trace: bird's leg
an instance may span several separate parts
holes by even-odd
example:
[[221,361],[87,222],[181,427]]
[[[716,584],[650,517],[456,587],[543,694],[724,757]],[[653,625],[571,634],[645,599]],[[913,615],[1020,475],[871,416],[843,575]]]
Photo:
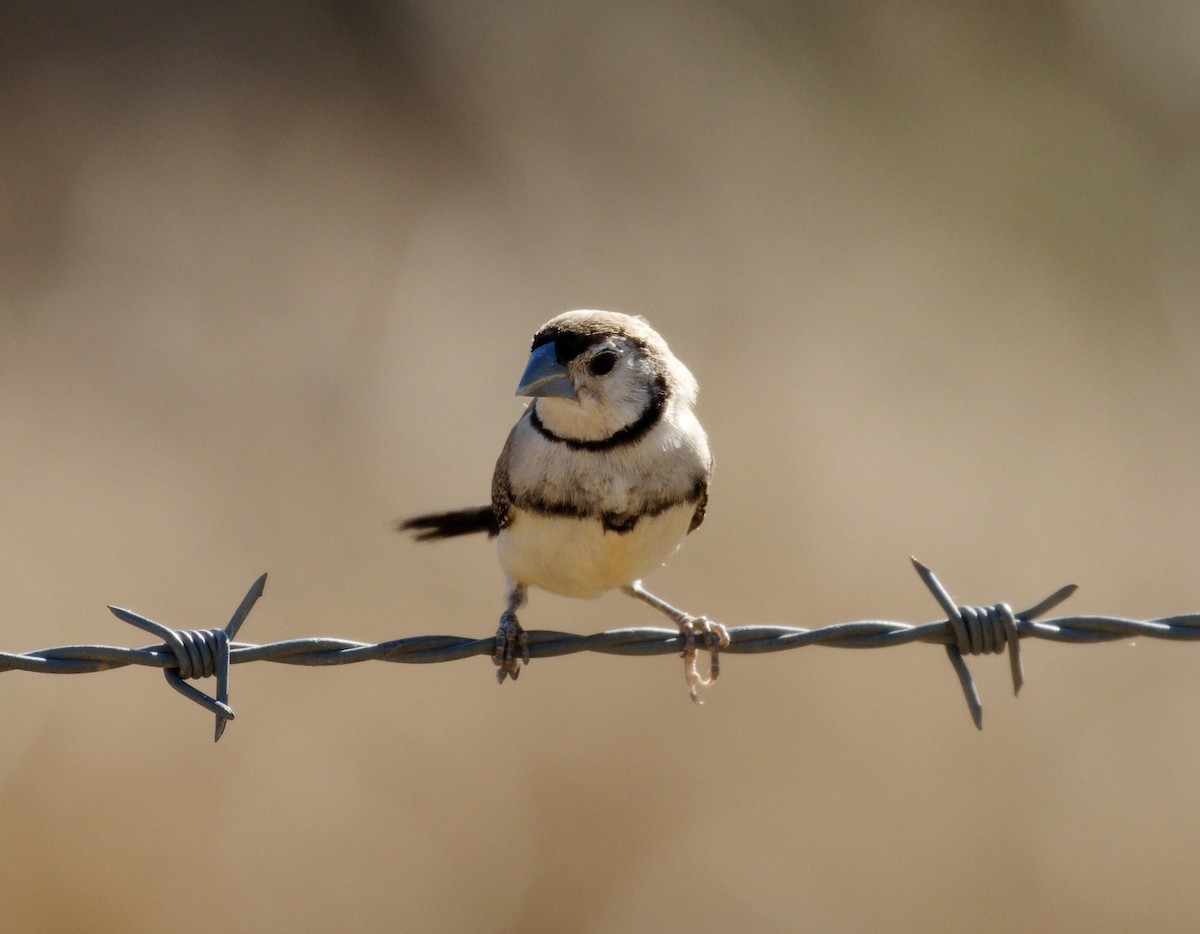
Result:
[[514,681],[519,677],[521,663],[528,664],[530,657],[526,633],[517,619],[516,612],[525,602],[527,593],[525,585],[510,582],[507,595],[507,609],[501,616],[495,639],[495,647],[493,653],[493,661],[497,668],[497,681],[502,684],[507,677],[511,677]]
[[[684,642],[684,651],[680,654],[684,661],[685,676],[691,699],[698,704],[703,703],[698,696],[698,688],[708,686],[719,678],[719,651],[731,643],[726,627],[703,616],[693,616],[673,606],[646,590],[639,579],[622,588],[625,593],[638,599],[665,614],[679,626]],[[709,678],[702,678],[697,667],[696,636],[700,636],[711,657]]]

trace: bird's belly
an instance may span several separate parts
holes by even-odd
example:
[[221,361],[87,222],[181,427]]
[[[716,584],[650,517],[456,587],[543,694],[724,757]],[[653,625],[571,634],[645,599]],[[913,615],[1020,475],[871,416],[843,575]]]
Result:
[[659,566],[676,550],[689,529],[695,506],[685,503],[653,516],[642,517],[629,532],[606,531],[599,520],[539,514],[522,510],[515,511],[512,523],[500,533],[498,543],[500,562],[506,574],[511,580],[565,596],[594,597],[639,579]]

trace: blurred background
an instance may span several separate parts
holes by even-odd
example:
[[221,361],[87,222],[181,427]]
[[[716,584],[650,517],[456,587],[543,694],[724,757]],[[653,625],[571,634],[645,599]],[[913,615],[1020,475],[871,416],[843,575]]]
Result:
[[[16,3],[0,8],[0,487],[3,650],[150,641],[104,610],[115,602],[180,628],[222,625],[259,572],[272,575],[240,638],[257,643],[318,634],[372,642],[433,632],[482,637],[494,631],[503,588],[492,545],[480,539],[419,547],[391,531],[397,516],[487,501],[492,464],[521,405],[512,395],[534,329],[560,310],[596,306],[646,315],[696,375],[717,466],[705,525],[649,584],[666,599],[734,626],[764,621],[810,627],[863,618],[925,622],[941,615],[907,562],[918,554],[961,602],[1031,604],[1068,580],[1082,587],[1065,611],[1150,617],[1200,609],[1200,440],[1200,7],[1186,0],[1023,3],[543,2],[509,5],[428,2]],[[678,659],[582,655],[534,662],[517,685],[496,686],[490,661],[304,669],[262,663],[234,667],[231,701],[239,717],[214,748],[211,718],[142,667],[80,677],[5,674],[0,914],[12,930],[173,930],[700,931],[1195,930],[1199,922],[1200,646],[1141,641],[1082,648],[1026,642],[1027,688],[1013,700],[1004,658],[972,661],[985,705],[985,730],[974,730],[944,652],[934,646],[730,657],[702,709],[689,704]],[[525,626],[581,632],[662,622],[626,597],[574,602],[535,592]]]

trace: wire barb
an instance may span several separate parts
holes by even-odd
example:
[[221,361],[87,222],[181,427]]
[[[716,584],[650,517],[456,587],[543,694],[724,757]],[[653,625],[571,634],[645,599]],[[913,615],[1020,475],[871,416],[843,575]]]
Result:
[[1017,615],[1008,604],[1002,602],[990,607],[977,607],[957,605],[933,572],[916,558],[909,556],[916,571],[947,615],[947,624],[953,634],[954,642],[946,645],[945,649],[962,688],[973,721],[978,729],[982,729],[982,704],[971,674],[962,655],[1001,654],[1008,647],[1014,696],[1018,695],[1024,683],[1024,672],[1020,649],[1018,620],[1028,622],[1067,599],[1077,589],[1075,584],[1065,585],[1037,604]]
[[[129,610],[109,605],[109,609],[117,618],[163,639],[164,645],[173,655],[174,667],[163,667],[163,673],[168,683],[179,692],[215,715],[214,742],[219,741],[227,723],[236,717],[228,703],[229,691],[230,642],[241,627],[253,606],[263,594],[267,576],[265,572],[254,582],[225,627],[205,630],[176,630]],[[214,676],[216,680],[215,696],[209,696],[186,681]]]

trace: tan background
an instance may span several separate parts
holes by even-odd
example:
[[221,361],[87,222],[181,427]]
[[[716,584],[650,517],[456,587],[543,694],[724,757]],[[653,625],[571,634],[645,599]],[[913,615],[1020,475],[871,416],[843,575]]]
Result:
[[[533,3],[505,13],[482,3],[151,5],[9,6],[0,23],[0,563],[5,651],[81,642],[147,644],[103,609],[114,601],[181,627],[221,625],[258,572],[272,577],[242,636],[255,643],[318,634],[372,641],[426,633],[490,634],[500,608],[500,573],[483,540],[418,548],[389,530],[396,515],[484,500],[494,458],[520,405],[511,395],[533,329],[567,307],[605,307],[646,314],[701,380],[700,413],[719,461],[706,524],[652,584],[663,596],[732,624],[936,618],[906,556],[922,556],[963,602],[1028,604],[1070,579],[1082,585],[1073,610],[1144,617],[1200,609],[1196,410],[1200,399],[1200,18],[1189,0],[1136,7],[1118,2],[801,5],[764,3]],[[1092,647],[1026,643],[1027,689],[1013,700],[1003,659],[976,660],[987,729],[975,732],[940,648],[799,652],[729,661],[705,708],[688,704],[678,660],[580,656],[535,662],[517,686],[497,687],[486,659],[423,667],[369,664],[323,671],[257,664],[233,669],[234,724],[214,748],[209,718],[144,668],[78,677],[2,677],[0,917],[19,930],[124,930],[706,931],[1195,930],[1200,923],[1200,645],[1141,642]],[[578,603],[535,593],[525,624],[583,632],[659,621],[622,596]]]

